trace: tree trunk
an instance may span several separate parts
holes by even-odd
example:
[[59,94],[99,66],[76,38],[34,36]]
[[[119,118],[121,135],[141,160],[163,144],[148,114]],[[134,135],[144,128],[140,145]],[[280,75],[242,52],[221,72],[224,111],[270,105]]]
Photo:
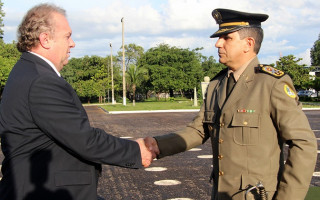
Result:
[[135,102],[136,96],[135,97],[136,85],[134,84],[132,85],[133,95],[133,106],[135,106]]
[[170,97],[174,97],[174,93],[173,89],[169,89]]
[[181,98],[182,97],[184,97],[184,94],[182,90],[180,89]]

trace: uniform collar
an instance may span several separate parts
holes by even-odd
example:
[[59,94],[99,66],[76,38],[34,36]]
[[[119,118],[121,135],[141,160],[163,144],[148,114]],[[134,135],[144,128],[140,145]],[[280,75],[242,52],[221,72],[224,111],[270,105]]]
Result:
[[227,77],[228,76],[229,78],[230,73],[234,72],[233,73],[234,77],[236,82],[237,82],[242,74],[248,66],[252,61],[252,60],[256,58],[256,56],[254,57],[248,61],[243,65],[235,71],[233,71],[230,69],[228,69]]

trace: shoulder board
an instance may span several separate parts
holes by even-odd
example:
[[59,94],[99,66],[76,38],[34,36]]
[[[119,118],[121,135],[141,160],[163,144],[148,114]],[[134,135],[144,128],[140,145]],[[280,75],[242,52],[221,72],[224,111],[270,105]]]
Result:
[[258,71],[261,72],[268,74],[274,77],[279,78],[283,77],[285,74],[284,72],[269,65],[267,65],[259,64],[258,67]]
[[217,77],[225,73],[227,73],[228,69],[229,68],[225,68],[222,70],[217,74],[209,81],[211,81]]

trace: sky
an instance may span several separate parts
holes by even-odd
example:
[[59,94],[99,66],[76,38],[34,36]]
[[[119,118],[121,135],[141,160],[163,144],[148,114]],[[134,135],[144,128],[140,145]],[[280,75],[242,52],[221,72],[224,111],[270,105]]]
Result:
[[163,43],[182,48],[187,48],[191,50],[202,47],[201,53],[207,57],[212,56],[218,61],[217,50],[215,46],[217,39],[209,36],[219,29],[211,14],[214,9],[223,8],[255,13],[263,13],[269,15],[268,21],[261,23],[264,30],[264,40],[258,57],[261,64],[273,64],[282,56],[293,55],[297,58],[303,59],[299,64],[310,65],[310,50],[313,46],[315,41],[319,39],[320,29],[320,0],[314,0],[232,0],[46,0],[1,0],[4,4],[2,9],[5,13],[4,22],[4,42],[9,43],[17,40],[16,31],[23,17],[29,9],[41,3],[52,3],[65,9],[67,13],[67,18],[72,29],[72,37],[76,44],[75,48],[71,50],[71,57],[79,58],[86,55],[91,56],[95,55],[104,57],[111,54],[110,42],[112,45],[113,55],[122,48],[122,26],[121,19],[124,18],[124,44],[133,43],[143,47],[145,51]]

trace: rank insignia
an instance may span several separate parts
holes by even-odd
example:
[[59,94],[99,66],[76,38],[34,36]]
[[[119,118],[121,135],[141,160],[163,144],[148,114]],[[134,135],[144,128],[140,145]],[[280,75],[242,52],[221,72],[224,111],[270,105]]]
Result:
[[296,97],[296,93],[286,84],[284,86],[284,90],[287,95],[292,98],[295,98]]
[[286,74],[282,71],[268,65],[264,65],[260,64],[258,67],[259,71],[264,73],[268,74],[277,78],[280,78]]

